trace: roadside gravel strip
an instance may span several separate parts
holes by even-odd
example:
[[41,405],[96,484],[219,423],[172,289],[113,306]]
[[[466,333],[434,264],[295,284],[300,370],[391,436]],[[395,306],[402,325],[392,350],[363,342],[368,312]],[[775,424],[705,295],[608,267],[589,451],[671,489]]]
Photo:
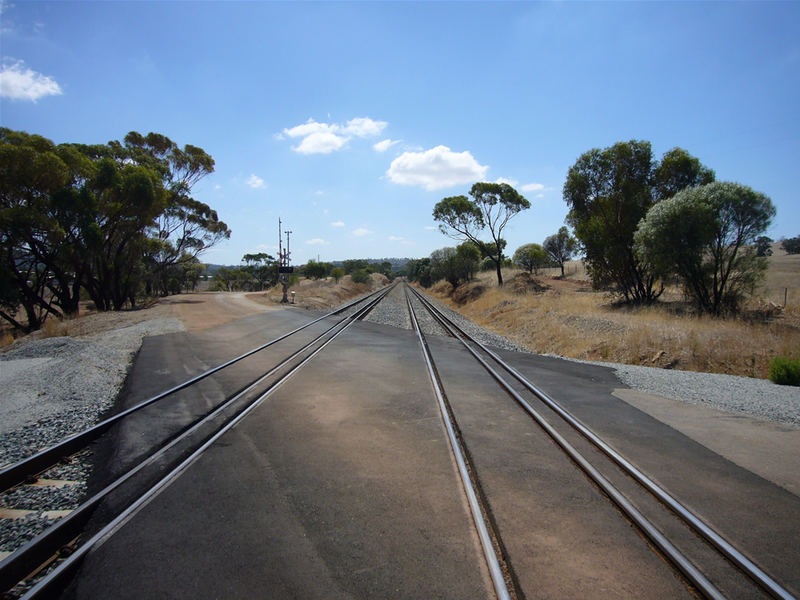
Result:
[[[183,324],[175,317],[146,321],[130,326],[80,338],[62,337],[40,339],[15,346],[0,356],[0,465],[11,463],[30,455],[96,423],[103,412],[112,406],[144,337],[184,330]],[[72,509],[78,505],[84,493],[89,473],[89,455],[87,451],[67,464],[55,467],[45,474],[44,478],[69,482],[65,485],[41,487],[24,486],[2,497],[0,508],[28,511],[21,519],[0,519],[0,552],[12,551],[52,523],[57,516],[48,511]]]

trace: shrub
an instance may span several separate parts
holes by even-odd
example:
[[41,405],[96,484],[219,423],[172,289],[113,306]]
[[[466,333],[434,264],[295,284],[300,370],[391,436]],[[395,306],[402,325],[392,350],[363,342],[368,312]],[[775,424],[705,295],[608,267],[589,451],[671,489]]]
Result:
[[352,272],[351,278],[354,283],[366,283],[369,279],[369,275],[365,269],[359,269]]
[[785,385],[800,386],[800,358],[793,359],[782,356],[777,356],[770,362],[769,379],[775,383],[781,385]]

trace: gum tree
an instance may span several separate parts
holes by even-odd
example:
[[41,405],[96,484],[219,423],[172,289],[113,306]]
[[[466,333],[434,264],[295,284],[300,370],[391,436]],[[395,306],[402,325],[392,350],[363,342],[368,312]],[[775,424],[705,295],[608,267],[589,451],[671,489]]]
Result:
[[[440,231],[453,239],[472,242],[480,251],[482,255],[489,258],[495,264],[498,283],[501,287],[503,283],[501,268],[503,261],[503,251],[507,243],[502,237],[502,233],[509,221],[521,211],[530,208],[530,202],[509,185],[504,183],[477,182],[473,185],[469,192],[470,198],[463,195],[445,198],[435,205],[432,218],[440,223]],[[492,241],[485,241],[480,238],[487,229]]]
[[612,287],[629,303],[649,303],[657,299],[663,289],[656,287],[658,279],[647,263],[639,261],[633,249],[633,236],[639,222],[654,204],[684,188],[713,181],[714,173],[682,149],[676,148],[666,153],[659,163],[653,160],[650,142],[631,140],[603,149],[593,149],[583,154],[569,170],[563,190],[563,197],[569,208],[567,219],[584,250],[588,271],[596,288]]
[[561,278],[565,276],[564,266],[566,261],[569,261],[574,255],[578,246],[577,240],[569,234],[567,227],[562,226],[556,234],[546,237],[542,245],[544,250],[552,261],[561,268]]
[[753,243],[769,226],[776,212],[771,200],[766,196],[740,184],[725,182],[717,182],[684,190],[652,207],[640,224],[635,235],[636,251],[640,258],[651,265],[661,277],[678,275],[700,310],[717,315],[729,310],[736,310],[743,296],[755,286],[763,276],[767,265],[766,258],[758,256]]

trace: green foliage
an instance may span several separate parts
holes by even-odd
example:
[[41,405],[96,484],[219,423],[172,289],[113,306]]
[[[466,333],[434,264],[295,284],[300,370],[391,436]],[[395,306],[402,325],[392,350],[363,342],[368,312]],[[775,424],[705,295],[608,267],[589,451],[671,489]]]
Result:
[[796,236],[798,237],[786,239],[781,242],[781,245],[785,252],[789,254],[800,254],[800,236]]
[[349,260],[345,260],[343,263],[343,267],[346,274],[350,274],[357,270],[362,270],[366,271],[369,267],[368,261],[364,259],[353,259]]
[[552,261],[561,268],[561,276],[564,277],[564,264],[573,257],[577,250],[578,246],[577,240],[569,234],[567,227],[562,226],[556,234],[547,237],[542,244],[544,250]]
[[275,257],[266,253],[257,253],[253,254],[247,254],[242,257],[242,262],[247,263],[242,269],[249,273],[252,277],[254,284],[254,291],[259,291],[276,284],[278,280],[278,264]]
[[234,268],[222,267],[214,274],[212,286],[210,287],[211,291],[226,291],[230,292],[251,289],[254,279],[251,273],[243,268]]
[[653,161],[650,142],[631,140],[603,149],[593,149],[583,154],[569,170],[563,192],[564,199],[570,209],[567,218],[583,248],[589,273],[596,288],[611,286],[629,303],[648,303],[654,301],[663,289],[656,289],[657,277],[648,264],[639,261],[633,249],[633,238],[637,225],[654,203],[684,187],[713,180],[715,174],[678,147],[666,153],[660,163]]
[[405,273],[409,281],[416,281],[426,288],[430,287],[432,283],[430,260],[430,258],[416,259],[409,260],[406,264]]
[[794,359],[781,356],[777,356],[771,361],[769,371],[769,379],[775,383],[781,385],[800,386],[800,357]]
[[331,275],[334,279],[337,284],[343,276],[344,277],[345,273],[344,269],[338,267],[333,269],[332,268]]
[[369,270],[375,273],[379,273],[385,276],[391,280],[394,278],[394,275],[392,267],[392,263],[388,261],[383,261],[380,263],[375,263],[370,265]]
[[759,236],[755,241],[756,255],[760,257],[765,257],[772,256],[773,252],[771,246],[774,240],[767,236]]
[[471,280],[478,268],[480,257],[480,253],[476,246],[468,241],[455,248],[449,247],[440,249],[433,252],[430,259],[430,277],[433,282],[444,278],[454,287]]
[[745,186],[733,183],[717,182],[684,190],[652,207],[640,224],[635,236],[636,251],[639,259],[661,277],[676,275],[682,279],[686,289],[701,310],[715,314],[736,310],[744,295],[753,290],[765,272],[767,259],[758,256],[751,245],[762,232],[766,230],[775,214],[775,210],[769,198]]
[[[49,313],[58,317],[77,312],[82,289],[101,311],[135,305],[137,297],[154,292],[165,294],[182,288],[185,273],[192,270],[198,254],[231,234],[212,209],[190,197],[191,186],[214,169],[213,159],[199,148],[188,145],[181,149],[163,135],[129,133],[124,144],[114,140],[105,145],[55,144],[39,136],[1,128],[0,133],[0,254],[4,286],[14,286],[16,301],[26,315],[27,323],[18,323],[12,319],[17,307],[0,313],[16,327],[29,330],[38,328]],[[13,296],[3,293],[6,305]]]
[[676,147],[664,154],[661,161],[653,165],[652,180],[655,202],[663,200],[673,196],[685,188],[711,183],[716,180],[714,171],[702,165],[698,159],[690,155],[687,151]]
[[530,243],[519,247],[515,252],[513,256],[513,262],[530,273],[538,273],[538,269],[546,267],[550,263],[550,259],[542,246],[534,243]]
[[354,283],[367,283],[369,280],[369,274],[366,269],[357,269],[351,273],[351,278]]
[[[454,239],[471,242],[478,248],[482,255],[491,258],[496,267],[498,285],[502,285],[503,250],[506,242],[502,239],[502,232],[509,220],[515,216],[522,210],[530,208],[530,202],[508,184],[479,182],[473,185],[469,193],[472,199],[462,196],[446,197],[434,206],[433,218],[440,223],[440,231]],[[491,241],[484,241],[479,238],[484,229],[488,229]]]
[[327,277],[331,267],[329,263],[317,262],[312,259],[308,261],[305,267],[305,276],[317,280]]

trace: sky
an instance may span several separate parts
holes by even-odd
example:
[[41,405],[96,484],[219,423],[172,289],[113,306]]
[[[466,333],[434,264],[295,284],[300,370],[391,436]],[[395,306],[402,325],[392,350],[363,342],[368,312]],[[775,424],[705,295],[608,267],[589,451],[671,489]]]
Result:
[[540,242],[563,226],[567,208],[561,195],[567,172],[583,152],[633,139],[651,141],[655,159],[678,145],[715,171],[718,180],[742,182],[771,198],[778,212],[767,234],[775,239],[800,235],[797,182],[800,133],[800,2],[110,2],[28,2],[3,2],[0,17],[0,125],[38,134],[57,142],[100,143],[122,139],[130,131],[163,133],[179,145],[199,145],[215,159],[215,171],[194,186],[193,197],[211,206],[232,231],[231,238],[206,252],[200,259],[213,264],[238,264],[245,253],[277,253],[279,217],[289,231],[293,264],[354,258],[421,257],[456,242],[440,233],[431,212],[441,198],[465,194],[477,180],[511,183],[533,206],[512,219],[504,233],[510,254],[523,243]]

